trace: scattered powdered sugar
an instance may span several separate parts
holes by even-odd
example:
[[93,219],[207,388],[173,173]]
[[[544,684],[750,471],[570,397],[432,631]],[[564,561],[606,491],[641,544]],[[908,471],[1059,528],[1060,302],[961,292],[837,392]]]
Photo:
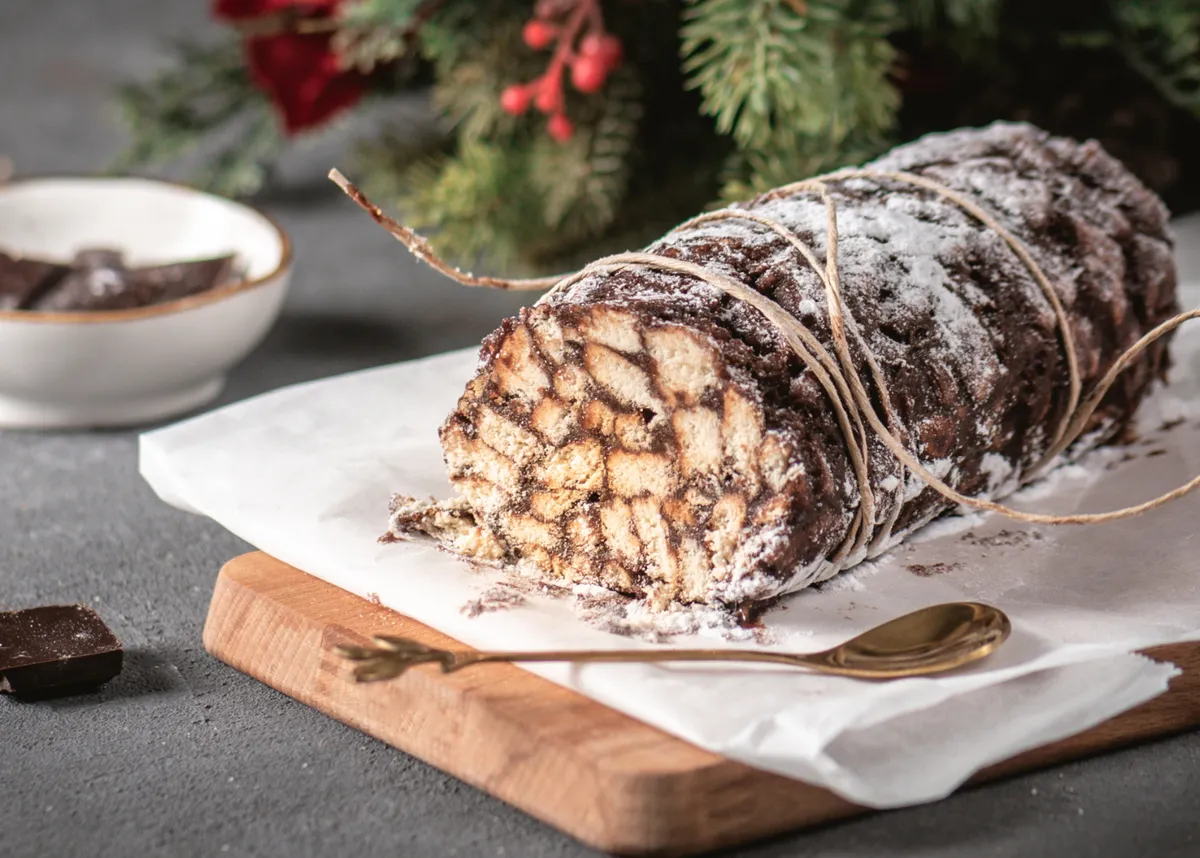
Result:
[[798,304],[797,309],[800,314],[805,315],[817,316],[821,314],[822,310],[818,305],[816,301],[811,298],[806,297]]
[[614,595],[614,592],[600,585],[585,583],[575,583],[570,588],[571,593],[577,600],[582,600],[608,597]]
[[[784,548],[792,537],[792,532],[786,518],[777,518],[772,522],[751,530],[739,548],[733,564],[733,574],[728,579],[716,581],[710,588],[710,597],[729,605],[743,605],[759,602],[798,591],[806,587],[826,580],[872,556],[877,556],[901,538],[895,535],[885,547],[873,552],[869,543],[836,563],[823,556],[796,566],[790,577],[782,578],[763,573],[754,561],[756,557],[771,556],[777,549]],[[855,516],[854,506],[843,509],[840,527],[849,528]],[[857,502],[857,484],[852,481],[847,495]]]
[[982,525],[984,521],[984,515],[976,512],[964,515],[948,515],[935,520],[909,536],[905,541],[910,544],[919,544],[968,531]]
[[988,483],[982,496],[986,498],[994,497],[1000,494],[1006,494],[1016,488],[1019,478],[1012,463],[1005,457],[996,453],[989,452],[983,455],[980,465],[980,471],[988,476]]
[[611,633],[657,643],[678,635],[695,635],[733,641],[757,640],[760,644],[768,642],[763,630],[746,628],[740,625],[734,615],[725,609],[708,605],[683,605],[673,602],[665,609],[656,609],[643,599],[634,599],[594,585],[577,585],[573,589],[575,614],[592,626]]
[[[927,486],[923,479],[911,472],[907,472],[903,502],[907,503],[918,497]],[[925,467],[932,475],[944,482],[954,466],[953,461],[947,458],[924,463]]]
[[[672,602],[664,609],[653,605],[649,599],[638,599],[595,584],[581,583],[559,585],[545,581],[533,566],[519,563],[502,568],[502,580],[488,586],[478,597],[467,602],[459,610],[470,619],[486,613],[526,607],[530,596],[570,601],[574,614],[588,624],[602,631],[651,642],[661,642],[678,635],[697,635],[731,641],[754,640],[761,644],[770,643],[770,635],[762,629],[744,627],[730,608],[710,605],[683,605]],[[481,570],[487,573],[495,574],[495,570]]]
[[829,593],[850,591],[859,592],[864,591],[867,585],[863,582],[878,573],[881,567],[877,561],[865,560],[847,570],[824,581],[814,585],[814,589],[823,593]]
[[1089,481],[1098,478],[1109,464],[1118,461],[1127,454],[1127,448],[1120,446],[1107,446],[1093,449],[1077,461],[1059,464],[1009,497],[1011,501],[1019,504],[1032,502],[1044,499],[1053,495],[1062,489],[1066,484],[1079,481]]
[[1012,495],[1010,500],[1017,503],[1037,501],[1048,497],[1059,491],[1066,482],[1077,480],[1084,480],[1093,475],[1087,465],[1080,463],[1060,466]]
[[[1141,434],[1151,434],[1183,423],[1200,419],[1200,379],[1181,379],[1156,396],[1152,397],[1140,406],[1137,416],[1137,426]],[[1176,361],[1182,356],[1176,352]]]

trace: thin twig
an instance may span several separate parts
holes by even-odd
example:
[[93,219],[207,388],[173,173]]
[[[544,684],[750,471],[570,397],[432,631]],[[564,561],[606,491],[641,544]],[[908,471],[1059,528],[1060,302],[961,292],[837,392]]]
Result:
[[370,200],[336,168],[330,171],[329,176],[351,199],[370,214],[375,221],[387,230],[415,256],[437,271],[463,285],[515,291],[534,291],[548,289],[560,281],[566,275],[538,278],[512,279],[475,275],[469,272],[464,272],[439,257],[424,237],[385,214],[380,208]]

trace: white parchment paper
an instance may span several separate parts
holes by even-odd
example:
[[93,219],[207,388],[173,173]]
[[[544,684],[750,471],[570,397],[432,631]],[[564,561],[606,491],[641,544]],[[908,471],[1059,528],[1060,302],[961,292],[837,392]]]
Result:
[[[809,675],[784,668],[663,665],[536,665],[528,669],[719,754],[829,788],[865,806],[892,807],[942,798],[982,766],[1084,729],[1163,692],[1175,668],[1130,653],[1151,644],[1200,639],[1200,497],[1192,496],[1134,520],[1084,528],[1031,528],[994,517],[947,518],[879,560],[790,598],[764,617],[772,647],[794,651],[823,648],[916,607],[959,599],[989,601],[1011,614],[1015,633],[999,652],[974,668],[949,676],[874,683]],[[141,472],[165,502],[212,518],[265,552],[360,596],[370,597],[477,648],[643,647],[647,645],[585,625],[565,600],[535,597],[519,608],[468,617],[460,609],[496,579],[424,544],[379,544],[390,494],[449,495],[435,429],[451,409],[476,362],[474,349],[283,389],[142,436]],[[1013,502],[1023,508],[1054,512],[1099,511],[1150,497],[1200,471],[1200,329],[1186,326],[1175,345],[1174,383],[1142,408],[1142,440],[1128,448],[1102,450],[1030,487]],[[1185,306],[1200,304],[1199,285],[1185,292]],[[707,638],[705,646],[760,646]]]

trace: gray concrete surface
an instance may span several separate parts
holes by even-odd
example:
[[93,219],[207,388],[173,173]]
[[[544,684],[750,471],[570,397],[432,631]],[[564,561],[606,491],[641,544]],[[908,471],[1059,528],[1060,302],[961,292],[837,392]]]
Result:
[[[134,432],[0,433],[0,609],[79,600],[93,604],[130,648],[125,673],[101,693],[39,705],[0,700],[0,857],[19,858],[70,856],[570,856],[592,854],[567,838],[468,786],[278,694],[208,657],[199,636],[218,566],[248,547],[212,523],[161,505],[136,475]],[[963,856],[1200,856],[1200,734],[1192,734],[966,792],[936,805],[882,814],[730,852],[742,856]],[[393,241],[359,217],[321,177],[345,145],[344,131],[288,157],[285,186],[263,202],[297,239],[296,283],[282,320],[265,344],[236,372],[223,399],[227,402],[285,384],[471,344],[516,304],[511,296],[461,292],[416,267]],[[117,79],[147,75],[162,63],[164,37],[209,31],[204,3],[160,0],[4,0],[0,17],[0,149],[25,173],[93,171],[104,166],[121,145],[122,133],[108,97]],[[420,103],[376,111],[392,118],[417,117]]]

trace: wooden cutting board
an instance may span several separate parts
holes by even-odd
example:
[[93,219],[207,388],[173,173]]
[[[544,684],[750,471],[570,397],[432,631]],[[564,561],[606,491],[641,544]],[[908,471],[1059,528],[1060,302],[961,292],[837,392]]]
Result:
[[[365,644],[373,633],[404,635],[439,648],[464,648],[456,641],[413,620],[362,599],[258,552],[235,558],[220,572],[204,632],[205,647],[217,658],[292,697],[446,771],[600,850],[622,854],[689,855],[867,811],[825,790],[724,759],[516,667],[501,664],[444,676],[431,666],[414,669],[395,681],[371,684],[354,684],[347,663],[331,651],[336,644]],[[1200,725],[1200,643],[1155,647],[1146,654],[1178,664],[1184,671],[1166,694],[1079,735],[1014,757],[977,774],[974,783],[1036,768]]]

